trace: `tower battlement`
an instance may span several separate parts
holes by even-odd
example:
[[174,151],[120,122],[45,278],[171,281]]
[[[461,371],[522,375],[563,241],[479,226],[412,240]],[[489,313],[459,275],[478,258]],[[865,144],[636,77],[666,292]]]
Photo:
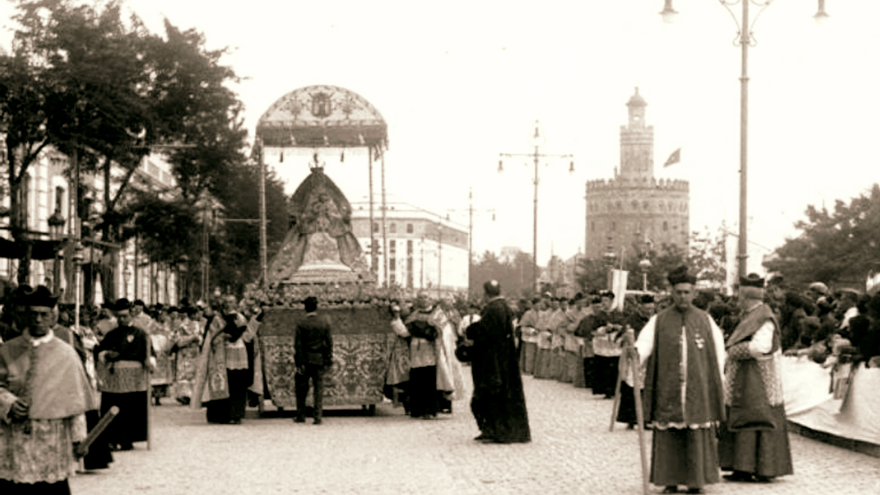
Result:
[[653,189],[668,191],[689,192],[689,181],[680,179],[657,179],[653,178],[649,181],[646,179],[630,179],[618,177],[614,179],[599,179],[587,181],[587,190],[588,194],[592,192],[598,193],[602,191],[616,191],[622,189],[632,189],[636,188]]

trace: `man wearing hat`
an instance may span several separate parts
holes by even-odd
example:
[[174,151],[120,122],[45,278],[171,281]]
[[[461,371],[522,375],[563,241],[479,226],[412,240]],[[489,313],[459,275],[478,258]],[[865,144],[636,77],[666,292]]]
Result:
[[306,316],[297,326],[295,336],[295,357],[297,369],[295,380],[297,407],[297,413],[294,422],[301,423],[305,422],[306,408],[306,400],[311,382],[314,394],[314,424],[318,425],[322,423],[323,403],[324,388],[323,384],[325,372],[332,366],[332,349],[333,345],[330,325],[328,321],[318,315],[318,301],[316,297],[310,296],[304,300]]
[[516,443],[529,442],[531,438],[521,376],[519,370],[513,331],[513,312],[501,294],[501,286],[495,279],[484,283],[485,305],[479,321],[467,327],[466,338],[473,343],[469,350],[474,387],[471,408],[481,433],[475,440],[496,443]]
[[724,479],[740,482],[765,481],[793,472],[790,450],[786,427],[787,423],[783,401],[781,367],[781,334],[778,322],[768,305],[764,303],[764,280],[755,273],[740,279],[738,302],[742,314],[740,322],[726,343],[727,359],[725,370],[725,403],[729,417],[719,436],[719,457],[722,470],[734,471]]
[[645,421],[654,428],[650,479],[653,484],[665,486],[663,493],[677,493],[679,484],[687,486],[687,493],[703,493],[703,486],[720,481],[716,434],[716,427],[724,418],[722,371],[725,356],[722,332],[707,313],[693,306],[696,278],[683,266],[668,273],[673,305],[650,318],[634,344],[639,356],[646,369],[644,396]]
[[68,478],[75,474],[78,462],[75,447],[87,437],[85,413],[90,408],[90,386],[80,359],[72,347],[55,337],[52,331],[56,299],[45,286],[40,286],[30,293],[22,294],[18,302],[26,310],[27,318],[21,335],[6,342],[0,349],[0,451],[4,456],[0,462],[0,494],[70,494]]
[[10,341],[21,334],[27,325],[27,306],[25,306],[25,302],[27,295],[33,292],[33,288],[28,285],[20,285],[10,292],[7,292],[6,302],[3,309],[4,315],[3,322],[0,322],[0,343]]
[[101,411],[103,416],[114,404],[121,411],[105,431],[104,437],[106,441],[120,450],[133,450],[133,443],[147,440],[147,415],[150,365],[148,359],[148,335],[141,329],[132,325],[132,306],[128,299],[123,298],[116,301],[114,311],[119,326],[110,331],[95,349],[98,357],[97,369],[98,377],[98,387],[101,392]]

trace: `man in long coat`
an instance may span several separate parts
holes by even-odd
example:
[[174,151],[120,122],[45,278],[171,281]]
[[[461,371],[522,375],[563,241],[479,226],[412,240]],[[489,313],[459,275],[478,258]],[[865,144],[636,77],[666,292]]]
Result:
[[728,409],[728,419],[719,436],[719,454],[721,469],[734,472],[724,478],[730,481],[751,482],[766,482],[777,476],[793,474],[792,462],[786,426],[787,422],[783,400],[781,369],[781,334],[778,322],[769,306],[764,303],[764,280],[755,273],[741,279],[738,299],[742,312],[741,321],[726,342],[727,360],[725,367],[725,403]]
[[470,351],[474,388],[471,407],[481,433],[477,440],[498,443],[518,443],[531,441],[526,407],[513,333],[513,313],[501,295],[501,288],[497,281],[493,280],[484,284],[486,303],[479,321],[469,326],[466,332],[467,339],[473,343]]
[[650,481],[657,485],[666,486],[662,493],[677,493],[679,485],[686,485],[689,493],[703,493],[703,485],[719,482],[719,467],[716,436],[716,429],[724,417],[722,374],[725,352],[722,332],[707,313],[693,306],[695,277],[689,274],[686,267],[681,267],[668,274],[674,304],[651,318],[642,330],[635,345],[642,363],[647,368],[644,390],[646,421],[654,428]]

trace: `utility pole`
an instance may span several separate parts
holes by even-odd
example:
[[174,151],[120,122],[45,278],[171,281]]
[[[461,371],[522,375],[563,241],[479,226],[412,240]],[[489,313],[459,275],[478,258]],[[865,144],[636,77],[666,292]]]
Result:
[[[539,162],[541,158],[566,158],[573,159],[573,154],[554,154],[540,153],[539,150],[544,141],[544,137],[540,130],[539,122],[536,119],[535,124],[534,132],[531,138],[532,144],[534,148],[534,152],[529,154],[503,153],[498,154],[501,158],[506,157],[528,157],[533,158],[534,169],[533,182],[534,189],[533,210],[533,271],[531,284],[533,289],[537,292],[541,289],[537,285],[538,273],[537,250],[538,212]],[[502,160],[499,160],[498,173],[503,171]],[[571,174],[574,170],[574,164],[572,159],[569,171]]]

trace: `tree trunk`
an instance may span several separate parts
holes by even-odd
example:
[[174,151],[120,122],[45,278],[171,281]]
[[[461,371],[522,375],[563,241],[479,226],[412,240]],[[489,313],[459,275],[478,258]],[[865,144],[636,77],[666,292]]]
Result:
[[114,302],[120,298],[116,282],[116,272],[119,260],[119,249],[107,248],[102,258],[101,271],[101,279],[105,302]]

